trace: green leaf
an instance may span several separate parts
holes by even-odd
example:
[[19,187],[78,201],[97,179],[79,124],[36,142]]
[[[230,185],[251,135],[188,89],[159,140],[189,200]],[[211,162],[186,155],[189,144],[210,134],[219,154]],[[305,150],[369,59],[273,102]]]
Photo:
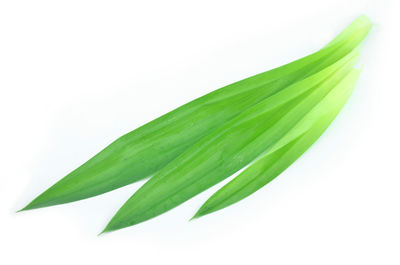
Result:
[[228,183],[211,196],[203,205],[199,210],[194,217],[195,218],[211,213],[226,207],[235,203],[250,195],[270,182],[294,162],[315,142],[328,127],[342,108],[350,95],[357,80],[359,74],[358,70],[354,70],[336,87],[283,138],[276,144],[263,156],[256,161],[235,178]]
[[280,140],[336,86],[351,70],[358,57],[359,52],[355,51],[327,68],[307,78],[288,87],[245,111],[196,143],[186,151],[162,169],[139,189],[119,210],[107,226],[104,231],[112,231],[139,223],[161,214],[175,207],[228,177],[248,164]]
[[283,66],[224,87],[184,105],[121,137],[81,166],[70,173],[36,198],[22,210],[38,208],[75,201],[98,195],[126,185],[150,176],[158,171],[188,149],[194,144],[205,136],[215,131],[227,122],[236,117],[242,112],[277,93],[289,85],[299,81],[333,64],[353,50],[364,38],[372,26],[367,18],[362,16],[356,20],[332,42],[318,52]]

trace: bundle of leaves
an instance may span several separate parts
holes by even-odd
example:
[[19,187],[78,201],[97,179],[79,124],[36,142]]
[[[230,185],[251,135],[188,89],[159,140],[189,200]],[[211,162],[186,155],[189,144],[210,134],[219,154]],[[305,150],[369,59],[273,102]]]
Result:
[[360,52],[360,45],[373,25],[366,16],[360,16],[334,39],[319,51],[293,62],[221,88],[184,105],[150,122],[119,138],[88,161],[63,178],[36,198],[21,210],[26,210],[67,203],[95,196],[124,186],[145,178],[150,178],[119,210],[106,227],[103,232],[115,230],[134,225],[159,215],[179,205],[232,175],[243,168],[248,167],[210,197],[198,211],[194,217],[200,217],[233,204],[255,192],[275,178],[301,156],[320,136],[328,127],[345,104],[358,79],[359,71],[354,68]]

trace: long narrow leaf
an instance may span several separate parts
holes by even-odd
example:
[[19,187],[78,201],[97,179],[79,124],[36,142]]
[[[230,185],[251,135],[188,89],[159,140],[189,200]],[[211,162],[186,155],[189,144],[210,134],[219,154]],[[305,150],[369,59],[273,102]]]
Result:
[[359,72],[354,70],[335,88],[331,91],[329,95],[325,98],[308,114],[303,118],[301,122],[275,145],[263,156],[251,165],[234,179],[220,189],[209,198],[198,211],[194,217],[195,218],[211,213],[235,203],[250,195],[270,182],[294,162],[315,142],[328,127],[342,108],[350,95],[353,88],[358,78]]
[[216,131],[206,136],[161,170],[147,182],[125,203],[108,224],[104,231],[110,231],[133,225],[144,221],[161,214],[175,207],[233,174],[245,166],[282,138],[334,88],[351,70],[359,53],[354,52],[318,73],[291,86],[262,101],[244,112],[225,124]]
[[101,194],[150,176],[162,168],[202,138],[215,130],[244,111],[280,91],[286,87],[311,75],[338,61],[350,52],[361,42],[368,32],[371,26],[370,20],[363,16],[356,20],[331,43],[318,52],[289,64],[224,87],[180,107],[141,127],[121,137],[91,159],[59,181],[27,205],[23,210],[38,208],[80,200]]

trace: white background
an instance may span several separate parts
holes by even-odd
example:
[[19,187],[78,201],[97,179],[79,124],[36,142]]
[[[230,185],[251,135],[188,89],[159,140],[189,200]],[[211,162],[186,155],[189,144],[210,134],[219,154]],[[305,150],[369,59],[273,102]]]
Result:
[[[328,0],[274,1],[87,1],[83,0],[55,1],[2,1],[0,5],[0,147],[1,174],[0,195],[0,264],[308,264],[400,264],[400,246],[399,99],[399,5],[394,1]],[[220,185],[209,190],[166,214],[139,225],[102,236],[97,235],[120,206],[143,182],[134,184],[98,197],[70,204],[16,214],[15,212],[56,181],[78,166],[119,136],[186,102],[222,86],[291,61],[318,50],[362,12],[369,16],[376,25],[366,41],[361,62],[364,69],[353,96],[337,119],[318,142],[296,163],[272,183],[245,200],[219,212],[194,221],[187,222],[198,208]]]

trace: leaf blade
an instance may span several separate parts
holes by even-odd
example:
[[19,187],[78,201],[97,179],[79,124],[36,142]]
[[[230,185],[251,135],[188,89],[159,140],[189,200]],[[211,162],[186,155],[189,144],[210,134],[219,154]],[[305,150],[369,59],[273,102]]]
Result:
[[340,85],[332,91],[330,96],[319,104],[319,108],[317,108],[300,122],[298,128],[294,128],[292,135],[288,135],[279,142],[266,154],[260,158],[235,178],[226,184],[209,198],[200,208],[193,218],[197,218],[225,208],[245,198],[263,187],[274,179],[293,163],[314,144],[331,123],[347,101],[358,78],[358,71],[353,70]]
[[352,24],[341,34],[341,38],[330,45],[313,54],[294,62],[230,85],[206,95],[164,115],[157,119],[121,137],[92,158],[52,186],[29,203],[23,210],[32,209],[76,201],[98,195],[121,187],[150,176],[158,171],[204,136],[215,130],[250,107],[283,89],[288,85],[303,79],[334,63],[347,54],[359,44],[368,32],[370,28],[370,22],[363,19],[358,19],[356,24]]
[[215,132],[205,137],[160,171],[140,188],[120,209],[108,224],[104,231],[112,231],[139,223],[159,215],[175,207],[226,178],[249,163],[270,146],[278,141],[334,87],[338,84],[343,77],[351,70],[357,58],[357,52],[347,56],[333,65],[314,75],[289,87],[277,94],[257,104],[223,126]]

